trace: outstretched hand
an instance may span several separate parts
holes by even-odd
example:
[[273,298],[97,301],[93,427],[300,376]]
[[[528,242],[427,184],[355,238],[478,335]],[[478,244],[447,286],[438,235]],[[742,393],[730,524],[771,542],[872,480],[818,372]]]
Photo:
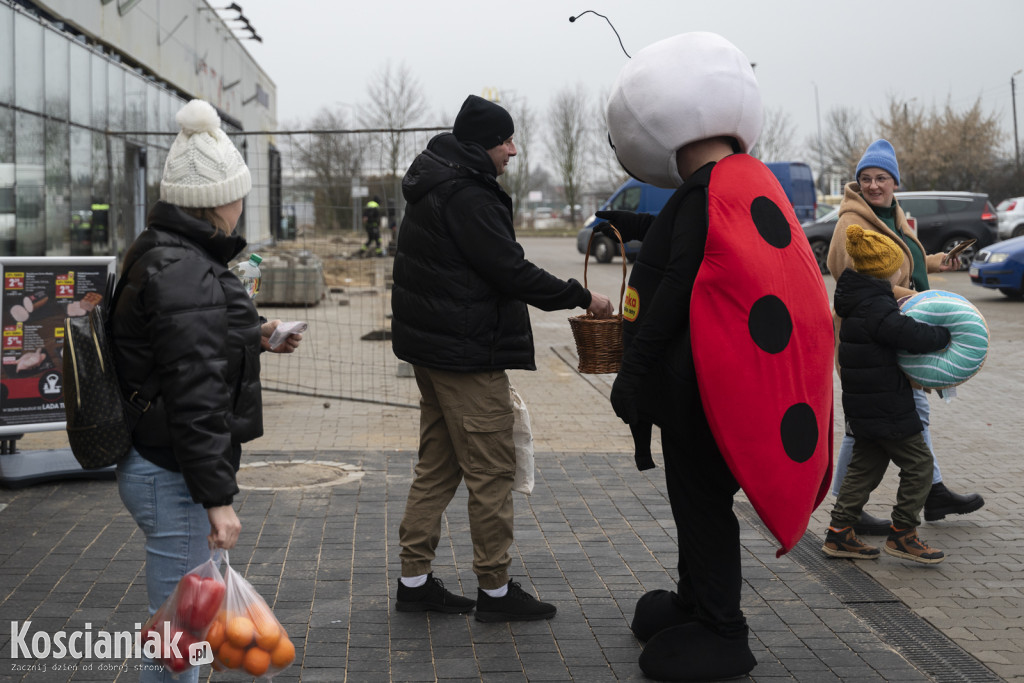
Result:
[[595,318],[608,318],[612,316],[614,311],[613,306],[609,298],[596,292],[591,292],[592,300],[586,311]]
[[596,211],[596,217],[605,221],[595,226],[594,231],[616,240],[616,238],[611,226],[618,230],[624,242],[643,239],[650,225],[656,217],[652,214],[613,210]]

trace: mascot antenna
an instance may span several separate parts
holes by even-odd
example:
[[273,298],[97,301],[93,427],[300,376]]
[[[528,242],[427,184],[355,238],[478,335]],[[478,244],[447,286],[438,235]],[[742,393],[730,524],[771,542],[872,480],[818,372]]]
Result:
[[618,39],[621,48],[627,58],[631,58],[631,57],[624,47],[621,38],[611,21],[606,16],[591,10],[587,10],[577,15],[568,17],[571,24],[579,18],[588,13],[594,14],[605,19],[606,21],[612,29]]

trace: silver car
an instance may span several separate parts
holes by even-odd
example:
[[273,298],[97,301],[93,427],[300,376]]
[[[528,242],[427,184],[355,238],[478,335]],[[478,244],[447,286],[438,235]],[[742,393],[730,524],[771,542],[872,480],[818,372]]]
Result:
[[998,235],[1000,240],[1005,240],[1014,237],[1024,236],[1024,197],[1016,197],[1003,200],[996,208],[998,219]]

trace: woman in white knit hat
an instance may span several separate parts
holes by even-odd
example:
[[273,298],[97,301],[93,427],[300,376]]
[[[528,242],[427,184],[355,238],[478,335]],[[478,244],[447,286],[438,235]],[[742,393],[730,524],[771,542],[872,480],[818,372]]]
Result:
[[[251,184],[250,173],[241,155],[222,130],[216,110],[206,102],[193,99],[176,114],[181,129],[166,158],[158,202],[148,215],[147,226],[127,251],[121,269],[123,288],[112,308],[114,359],[125,397],[140,389],[150,376],[158,378],[156,394],[132,433],[133,448],[117,468],[118,487],[122,500],[146,537],[146,580],[151,614],[164,602],[184,574],[209,558],[209,549],[234,547],[242,526],[232,507],[242,443],[263,435],[259,353],[280,321],[263,321],[239,280],[227,265],[247,247],[244,237],[233,234]],[[158,666],[143,668],[141,681],[171,680],[168,671]],[[302,336],[293,335],[274,351],[293,352]],[[199,668],[192,668],[175,681],[197,681]]]

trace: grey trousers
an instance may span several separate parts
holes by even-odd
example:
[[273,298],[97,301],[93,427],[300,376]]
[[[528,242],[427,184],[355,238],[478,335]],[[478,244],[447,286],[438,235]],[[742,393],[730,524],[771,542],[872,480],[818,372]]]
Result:
[[474,553],[473,568],[481,588],[494,589],[509,583],[508,570],[511,560],[508,550],[513,540],[513,512],[512,489],[515,471],[515,453],[512,433],[514,417],[507,374],[503,371],[456,373],[413,366],[421,395],[419,458],[399,531],[403,577],[429,573],[440,537],[442,517],[462,481],[466,484],[468,495],[468,513]]

